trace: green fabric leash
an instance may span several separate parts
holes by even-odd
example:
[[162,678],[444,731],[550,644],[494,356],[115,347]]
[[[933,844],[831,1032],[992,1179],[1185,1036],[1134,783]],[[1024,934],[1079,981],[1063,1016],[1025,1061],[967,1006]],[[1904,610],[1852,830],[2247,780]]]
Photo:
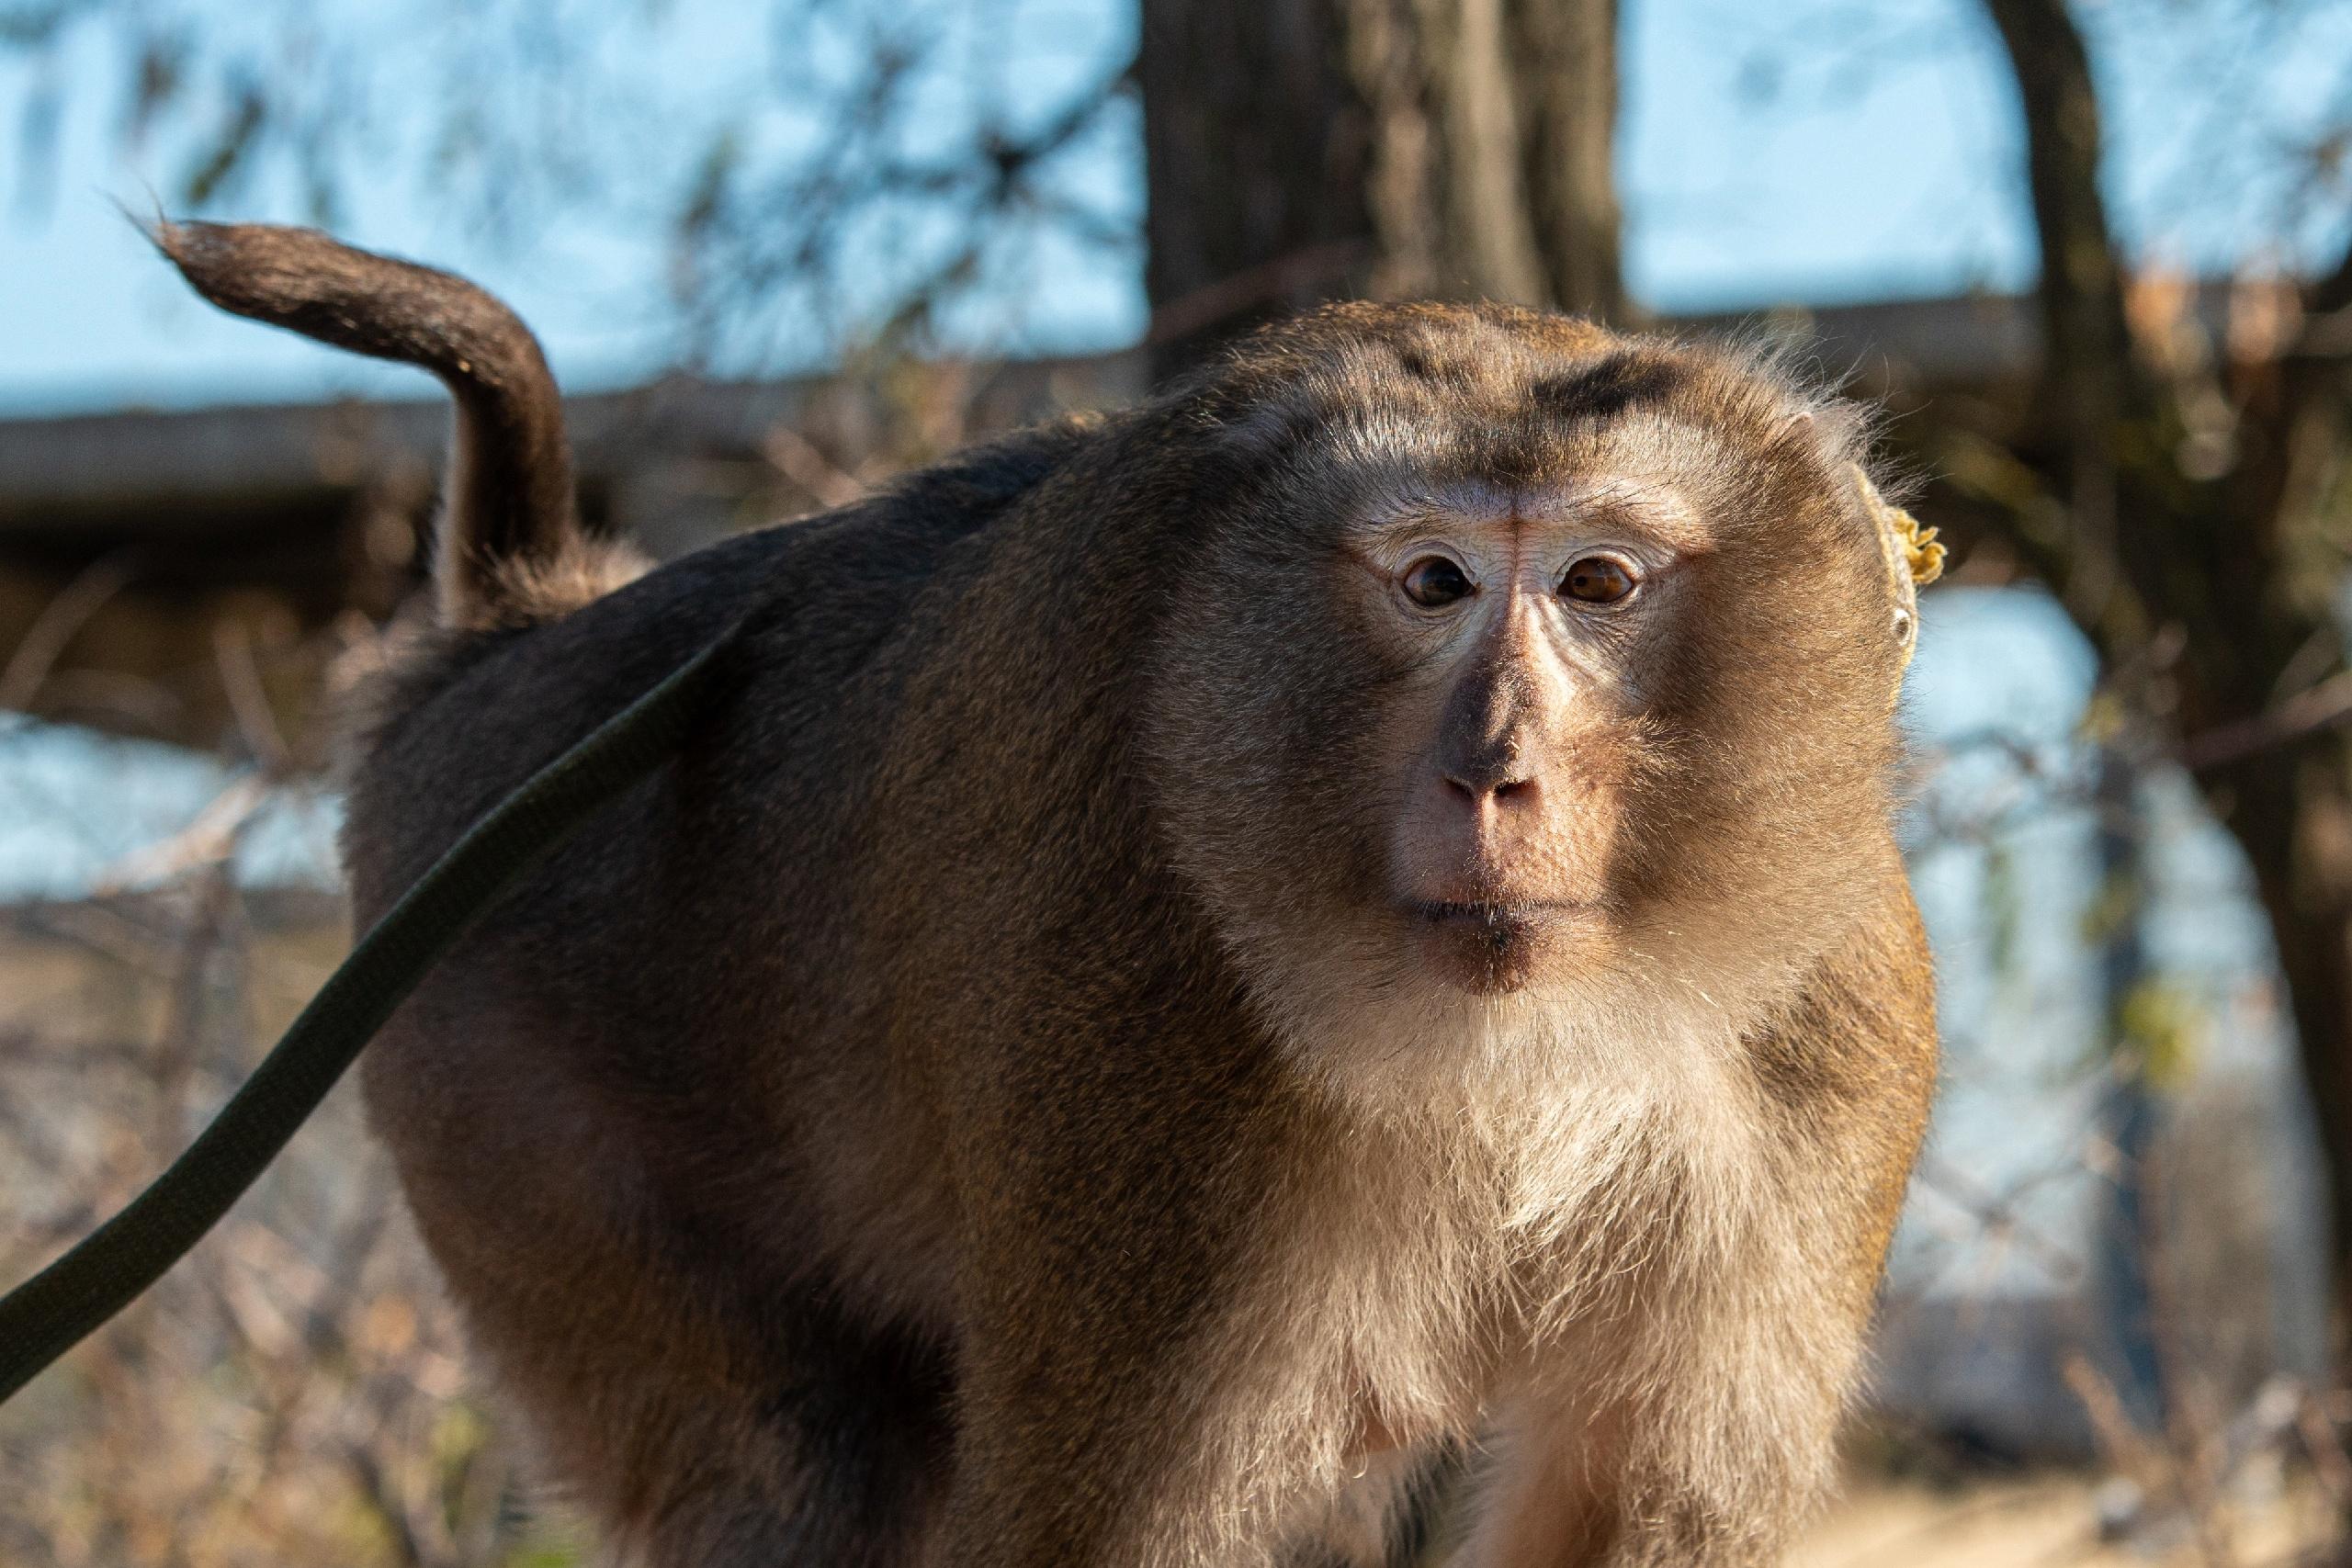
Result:
[[532,776],[470,828],[363,937],[255,1070],[184,1154],[121,1211],[48,1268],[0,1299],[0,1403],[143,1292],[200,1240],[279,1153],[400,1003],[458,941],[517,880],[624,789],[655,771],[679,750],[709,692],[715,661],[742,628],[738,620],[646,694]]

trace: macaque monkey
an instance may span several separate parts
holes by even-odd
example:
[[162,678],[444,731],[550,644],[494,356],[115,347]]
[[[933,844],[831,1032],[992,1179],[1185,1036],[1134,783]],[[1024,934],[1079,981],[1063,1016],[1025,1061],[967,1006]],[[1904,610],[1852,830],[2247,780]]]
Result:
[[1931,970],[1890,826],[1911,588],[1860,467],[1860,420],[1757,357],[1499,307],[1338,305],[1257,333],[1143,406],[982,445],[852,507],[732,538],[655,570],[581,533],[554,384],[521,322],[467,282],[293,230],[180,223],[156,240],[198,289],[227,309],[439,374],[458,411],[435,595],[358,694],[345,851],[359,918],[375,917],[480,814],[737,616],[752,617],[685,750],[526,879],[405,1005],[364,1061],[368,1103],[479,1359],[616,1562],[660,1568],[1172,1568],[1405,1562],[1444,1488],[1441,1545],[1475,1568],[1766,1564],[1819,1496],[1934,1077]]

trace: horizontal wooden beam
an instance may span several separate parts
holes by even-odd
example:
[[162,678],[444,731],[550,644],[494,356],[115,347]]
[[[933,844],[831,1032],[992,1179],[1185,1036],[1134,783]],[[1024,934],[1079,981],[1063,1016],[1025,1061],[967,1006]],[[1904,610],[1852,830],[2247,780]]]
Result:
[[[44,660],[39,694],[0,694],[37,711],[212,746],[237,716],[221,682],[222,641],[291,661],[272,692],[312,689],[322,641],[344,615],[380,619],[413,587],[450,416],[438,400],[246,406],[0,420],[0,672],[42,637],[42,618],[71,584],[110,570],[124,581]],[[798,492],[768,462],[775,432],[822,423],[855,398],[837,381],[718,382],[676,377],[629,390],[568,399],[585,514],[666,557],[791,507]],[[1666,322],[1669,329],[1791,341],[1823,373],[1905,409],[1950,392],[2013,419],[2038,357],[2038,312],[2021,297],[1984,295],[1701,316]],[[955,389],[965,430],[985,432],[1029,423],[1061,408],[1128,402],[1145,391],[1146,355],[1128,353],[974,368]],[[2218,336],[2227,321],[2227,290],[2209,288],[2192,304]],[[298,728],[307,716],[289,710],[277,716]]]

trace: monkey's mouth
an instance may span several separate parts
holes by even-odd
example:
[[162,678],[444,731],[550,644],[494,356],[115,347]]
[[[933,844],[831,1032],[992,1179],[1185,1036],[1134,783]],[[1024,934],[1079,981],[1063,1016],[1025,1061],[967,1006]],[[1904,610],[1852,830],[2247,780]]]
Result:
[[1490,901],[1464,902],[1435,900],[1413,900],[1405,907],[1417,920],[1444,930],[1489,934],[1501,942],[1578,912],[1583,906],[1562,900]]
[[1410,900],[1403,906],[1439,978],[1476,994],[1495,995],[1517,991],[1531,983],[1546,952],[1558,947],[1556,933],[1582,907],[1573,903],[1549,900],[1494,901]]

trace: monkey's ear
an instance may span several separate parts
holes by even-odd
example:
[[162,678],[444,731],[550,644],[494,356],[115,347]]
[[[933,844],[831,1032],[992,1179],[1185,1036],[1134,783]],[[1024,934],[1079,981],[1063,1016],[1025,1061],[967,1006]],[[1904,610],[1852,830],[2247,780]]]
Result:
[[1884,499],[1860,463],[1849,463],[1848,469],[1858,489],[1865,509],[1875,526],[1888,578],[1893,607],[1893,629],[1906,667],[1915,650],[1917,637],[1917,592],[1940,577],[1947,552],[1933,528],[1923,527],[1909,513]]

